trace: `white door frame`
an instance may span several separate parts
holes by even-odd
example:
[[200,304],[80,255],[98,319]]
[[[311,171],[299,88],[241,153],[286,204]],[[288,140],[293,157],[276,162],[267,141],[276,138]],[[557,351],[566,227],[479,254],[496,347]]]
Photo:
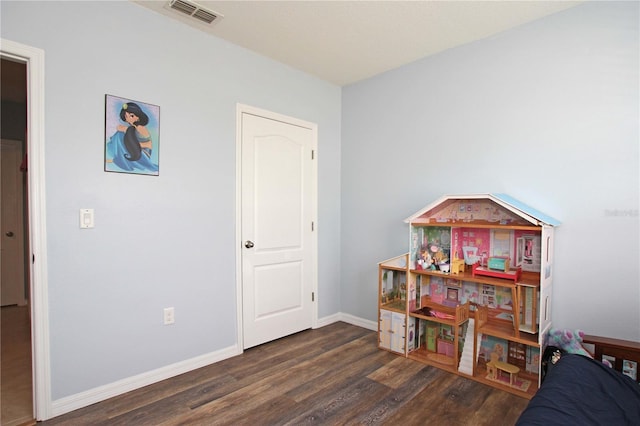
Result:
[[28,163],[28,213],[29,244],[32,256],[30,264],[30,292],[32,351],[33,399],[34,416],[38,421],[50,418],[52,409],[51,390],[48,305],[46,224],[44,148],[44,51],[36,48],[0,38],[0,53],[3,57],[27,63],[27,90],[28,94],[27,117],[28,141],[27,145]]
[[[247,113],[266,118],[300,126],[313,128],[317,125],[305,121],[243,104],[237,104],[236,113],[236,300],[237,304],[236,313],[237,334],[236,341],[238,354],[243,352],[243,308],[242,285],[243,281],[242,266],[242,205],[241,201],[242,189],[242,114]],[[312,305],[312,328],[316,328],[318,320],[318,281],[317,277],[318,265],[318,252],[317,245],[319,228],[317,210],[317,173],[318,169],[317,139],[314,143],[315,160],[312,166],[312,204],[311,208],[314,221],[315,230],[312,234],[312,282],[312,290],[316,299]]]

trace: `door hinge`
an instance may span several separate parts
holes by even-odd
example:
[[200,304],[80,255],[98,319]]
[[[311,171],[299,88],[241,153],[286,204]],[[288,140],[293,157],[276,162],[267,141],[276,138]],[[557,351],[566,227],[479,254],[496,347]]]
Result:
[[314,229],[314,223],[312,220],[311,226],[311,230],[313,233]]
[[311,159],[314,160],[315,158],[315,150],[311,150]]
[[312,292],[312,302],[316,301],[315,300],[315,294],[316,293]]

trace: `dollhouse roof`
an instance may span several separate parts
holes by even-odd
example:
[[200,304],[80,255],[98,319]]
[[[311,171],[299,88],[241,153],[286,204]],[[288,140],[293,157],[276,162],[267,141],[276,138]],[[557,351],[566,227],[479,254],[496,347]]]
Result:
[[561,222],[505,194],[472,194],[470,195],[445,195],[427,206],[404,221],[408,223],[422,222],[427,223],[439,222],[444,223],[477,222],[498,222],[511,225],[558,226]]

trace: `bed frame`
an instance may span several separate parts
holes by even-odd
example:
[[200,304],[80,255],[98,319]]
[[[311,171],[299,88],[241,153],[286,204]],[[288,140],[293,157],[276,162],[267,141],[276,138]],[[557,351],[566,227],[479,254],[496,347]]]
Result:
[[635,363],[636,382],[640,384],[640,342],[636,342],[618,339],[602,337],[590,335],[585,335],[583,339],[583,343],[586,350],[592,354],[595,360],[602,361],[604,356],[612,357],[616,359],[612,363],[614,369],[623,373],[624,361],[630,361]]

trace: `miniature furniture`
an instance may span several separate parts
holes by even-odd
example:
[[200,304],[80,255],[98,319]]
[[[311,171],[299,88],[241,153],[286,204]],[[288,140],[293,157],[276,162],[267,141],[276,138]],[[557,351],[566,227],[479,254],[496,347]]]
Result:
[[505,272],[509,271],[510,267],[510,259],[507,257],[490,257],[488,260],[487,269],[499,270]]
[[468,246],[464,246],[462,249],[465,262],[468,265],[473,265],[479,262],[481,257],[477,255],[477,252],[478,248],[476,247]]
[[[405,220],[409,227],[409,252],[379,263],[379,347],[404,356],[530,399],[537,391],[541,378],[541,359],[544,337],[551,326],[550,309],[553,258],[554,228],[559,222],[504,194],[472,194],[468,195],[445,195]],[[502,361],[490,362],[490,355],[496,346],[504,349]],[[500,373],[509,374],[509,383],[498,380]],[[400,292],[401,283],[406,283],[407,292],[395,297]],[[447,344],[440,339],[443,329],[447,330]],[[510,259],[522,260],[517,268],[511,265]],[[448,262],[449,268],[433,267]],[[488,268],[497,265],[500,269]]]
[[498,379],[497,371],[495,363],[497,362],[497,356],[495,361],[494,359],[493,359],[486,364],[487,373],[488,377],[494,380]]
[[454,356],[453,349],[454,351],[453,343],[444,340],[438,339],[437,346],[437,352],[445,355],[451,358],[455,357]]
[[463,259],[459,259],[457,254],[457,252],[451,262],[451,273],[457,275],[460,273],[464,273],[465,271],[465,260]]
[[487,368],[488,374],[493,380],[498,380],[500,376],[500,370],[510,374],[510,385],[513,386],[515,378],[520,370],[517,366],[498,360],[498,354],[492,352],[491,359],[487,364]]
[[520,268],[512,269],[513,270],[502,271],[480,266],[481,265],[477,263],[472,266],[472,272],[473,276],[480,275],[506,279],[513,280],[517,283],[521,276],[521,272],[522,272]]

